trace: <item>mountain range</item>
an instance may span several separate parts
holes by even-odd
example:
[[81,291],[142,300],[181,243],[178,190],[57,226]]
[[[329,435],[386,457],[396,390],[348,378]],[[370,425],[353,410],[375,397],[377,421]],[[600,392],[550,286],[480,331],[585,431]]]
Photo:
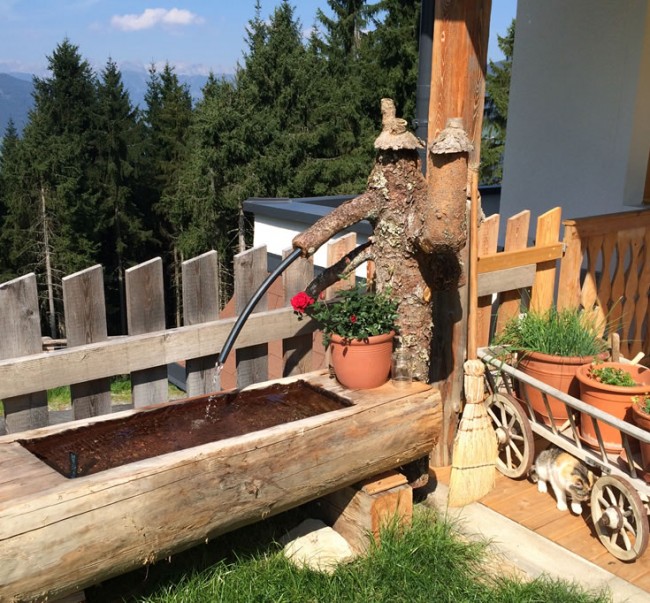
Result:
[[[28,120],[28,114],[33,105],[32,91],[33,87],[33,74],[13,72],[9,73],[0,73],[0,137],[4,134],[8,121],[12,118],[19,133],[21,133]],[[145,71],[136,71],[126,70],[121,72],[123,82],[130,95],[131,100],[134,105],[143,107],[145,95],[149,78],[149,73]],[[178,74],[179,83],[188,85],[192,97],[195,101],[201,98],[203,88],[208,79],[206,75],[190,75]]]

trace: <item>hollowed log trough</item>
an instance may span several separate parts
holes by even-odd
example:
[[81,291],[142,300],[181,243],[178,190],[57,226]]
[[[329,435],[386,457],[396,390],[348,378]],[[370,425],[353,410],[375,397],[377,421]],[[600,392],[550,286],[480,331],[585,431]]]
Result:
[[[194,546],[218,535],[291,508],[429,454],[440,433],[441,410],[439,392],[426,384],[413,383],[410,389],[396,389],[390,382],[375,390],[349,391],[321,372],[301,376],[308,385],[324,389],[346,400],[340,409],[132,462],[92,473],[84,464],[87,451],[58,472],[43,454],[45,437],[64,438],[74,430],[99,428],[170,405],[180,410],[193,400],[176,402],[0,437],[0,601],[27,601],[57,598]],[[290,378],[256,385],[254,389],[295,382]],[[27,442],[36,443],[36,455],[26,448]]]

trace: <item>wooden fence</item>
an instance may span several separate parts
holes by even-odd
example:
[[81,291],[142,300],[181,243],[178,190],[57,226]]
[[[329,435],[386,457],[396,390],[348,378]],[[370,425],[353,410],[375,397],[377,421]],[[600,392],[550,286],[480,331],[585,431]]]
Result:
[[[3,401],[8,433],[44,426],[50,422],[46,390],[71,384],[74,418],[79,419],[111,411],[109,384],[111,376],[130,374],[134,407],[168,400],[167,365],[180,362],[186,369],[188,395],[197,395],[216,390],[214,362],[236,319],[220,316],[217,254],[213,251],[184,262],[182,271],[183,327],[164,329],[163,264],[158,258],[130,269],[126,276],[128,337],[107,338],[102,269],[97,265],[63,279],[67,348],[43,352],[35,276],[31,274],[0,285],[0,397]],[[649,224],[650,210],[565,222],[564,244],[560,239],[561,211],[558,207],[539,217],[535,233],[529,234],[530,212],[526,211],[507,219],[504,250],[498,250],[499,215],[489,217],[480,227],[478,346],[486,345],[507,319],[519,313],[523,307],[548,308],[556,301],[556,275],[560,271],[559,305],[579,305],[592,310],[597,307],[619,319],[623,354],[640,349],[648,353]],[[303,289],[313,276],[312,262],[301,259],[289,266],[276,293],[275,309],[269,309],[268,293],[242,328],[229,359],[238,386],[318,368],[312,353],[315,324],[308,320],[297,321],[288,303],[293,294]],[[246,251],[234,258],[236,311],[240,310],[267,275],[267,252],[261,247]],[[335,243],[329,259],[333,263],[355,243],[349,239]],[[278,347],[279,369],[269,367],[269,348]],[[454,412],[450,403],[445,410],[450,426],[454,424]],[[580,271],[584,254],[587,258],[586,270]],[[535,240],[534,246],[526,246],[529,239]]]

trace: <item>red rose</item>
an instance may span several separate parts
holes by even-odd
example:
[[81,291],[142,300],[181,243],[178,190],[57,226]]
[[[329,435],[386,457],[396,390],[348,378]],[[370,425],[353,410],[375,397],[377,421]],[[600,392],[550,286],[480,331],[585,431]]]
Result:
[[350,322],[355,323],[357,322],[357,318],[356,315],[351,315],[350,318]]
[[315,300],[303,291],[298,293],[294,296],[292,298],[290,303],[295,311],[301,314],[303,314],[307,308],[313,304]]

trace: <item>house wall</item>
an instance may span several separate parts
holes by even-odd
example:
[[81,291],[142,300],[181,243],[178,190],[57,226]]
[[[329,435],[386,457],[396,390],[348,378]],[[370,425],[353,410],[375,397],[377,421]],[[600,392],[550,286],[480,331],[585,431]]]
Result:
[[544,0],[518,0],[512,78],[500,213],[508,217],[529,208],[536,216],[558,205],[562,206],[564,218],[577,217],[630,210],[642,203],[650,143],[650,0]]
[[[281,257],[284,251],[293,249],[291,243],[293,238],[305,230],[308,226],[303,223],[290,221],[286,219],[255,215],[254,246],[266,245],[268,253]],[[322,268],[328,266],[326,245],[322,245],[313,256],[315,266]],[[357,232],[357,245],[367,242],[367,236]],[[364,265],[355,272],[362,278],[367,273]],[[350,232],[346,230],[330,239],[335,240]]]

